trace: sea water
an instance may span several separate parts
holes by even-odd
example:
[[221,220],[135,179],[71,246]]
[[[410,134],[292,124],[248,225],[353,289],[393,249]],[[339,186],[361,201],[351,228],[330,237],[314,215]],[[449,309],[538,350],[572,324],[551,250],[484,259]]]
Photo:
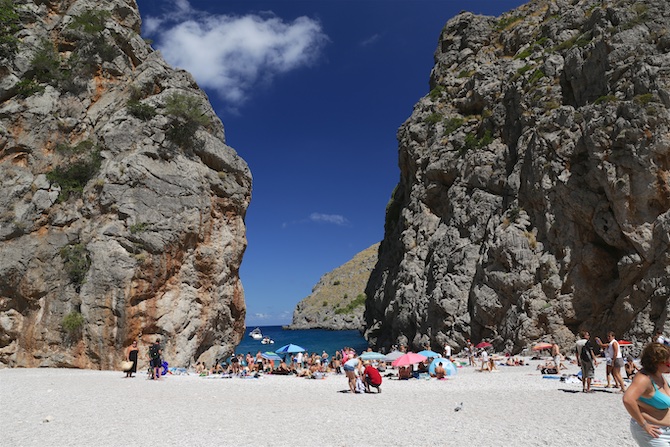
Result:
[[332,331],[320,329],[298,330],[285,330],[280,326],[259,326],[263,336],[274,340],[274,344],[262,344],[260,340],[254,340],[248,335],[255,327],[247,327],[243,338],[235,350],[235,354],[245,354],[250,353],[255,356],[257,352],[274,351],[290,343],[300,346],[310,353],[316,352],[320,354],[324,351],[333,356],[336,351],[346,347],[351,347],[358,353],[367,350],[368,344],[358,330]]

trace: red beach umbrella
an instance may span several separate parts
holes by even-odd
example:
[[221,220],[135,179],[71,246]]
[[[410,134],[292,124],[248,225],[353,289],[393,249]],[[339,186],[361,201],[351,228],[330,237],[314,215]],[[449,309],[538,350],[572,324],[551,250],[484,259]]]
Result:
[[479,349],[483,348],[487,348],[492,347],[492,344],[487,342],[479,342],[475,347]]
[[623,346],[632,345],[632,342],[625,340],[619,340],[618,342],[620,346]]

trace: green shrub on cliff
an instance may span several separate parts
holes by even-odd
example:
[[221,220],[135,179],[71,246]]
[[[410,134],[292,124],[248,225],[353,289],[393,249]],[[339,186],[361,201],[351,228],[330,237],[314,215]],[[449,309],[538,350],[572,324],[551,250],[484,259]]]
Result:
[[72,335],[80,331],[83,326],[84,319],[81,313],[74,311],[65,316],[62,321],[62,326],[65,331]]
[[7,59],[12,60],[18,52],[18,46],[19,40],[15,35],[20,29],[19,15],[14,0],[0,0],[0,59]]
[[360,294],[346,306],[335,310],[335,314],[348,314],[353,313],[356,308],[360,307],[365,305],[366,298],[366,294]]
[[79,243],[65,246],[60,250],[60,255],[63,261],[65,270],[68,274],[68,276],[77,289],[84,283],[85,277],[90,267],[91,263],[89,253],[84,244]]
[[167,99],[165,106],[165,113],[169,120],[166,136],[171,142],[184,149],[192,149],[197,141],[195,135],[198,129],[208,126],[210,123],[209,117],[202,112],[202,104],[200,98],[190,95],[175,93]]
[[[59,185],[61,189],[58,199],[59,202],[65,202],[72,196],[77,195],[81,195],[86,184],[96,175],[100,168],[102,159],[100,155],[100,151],[94,145],[90,146],[86,145],[84,146],[95,148],[89,153],[76,160],[54,168],[54,169],[46,174],[47,179],[51,182]],[[80,147],[81,143],[75,147]],[[66,151],[64,148],[60,150]],[[80,149],[72,149],[75,151]]]

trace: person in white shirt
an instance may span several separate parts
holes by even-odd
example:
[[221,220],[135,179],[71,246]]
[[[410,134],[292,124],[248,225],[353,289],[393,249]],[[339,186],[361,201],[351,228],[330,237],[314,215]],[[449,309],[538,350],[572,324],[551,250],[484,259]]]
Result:
[[610,331],[608,334],[609,346],[611,347],[612,357],[612,376],[615,382],[619,387],[621,392],[625,392],[626,386],[622,378],[621,373],[621,369],[624,365],[624,362],[620,347],[618,342],[615,338],[614,332]]
[[449,344],[445,344],[444,347],[444,354],[443,354],[446,359],[451,360],[452,350]]

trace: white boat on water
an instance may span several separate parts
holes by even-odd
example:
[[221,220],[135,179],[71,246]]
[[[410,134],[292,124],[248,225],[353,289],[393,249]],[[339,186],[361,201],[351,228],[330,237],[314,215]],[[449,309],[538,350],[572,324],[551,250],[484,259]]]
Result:
[[276,343],[272,339],[268,337],[264,337],[261,341],[262,344],[272,344]]
[[263,338],[263,336],[259,328],[258,327],[253,330],[249,332],[249,336],[255,340],[262,340]]

